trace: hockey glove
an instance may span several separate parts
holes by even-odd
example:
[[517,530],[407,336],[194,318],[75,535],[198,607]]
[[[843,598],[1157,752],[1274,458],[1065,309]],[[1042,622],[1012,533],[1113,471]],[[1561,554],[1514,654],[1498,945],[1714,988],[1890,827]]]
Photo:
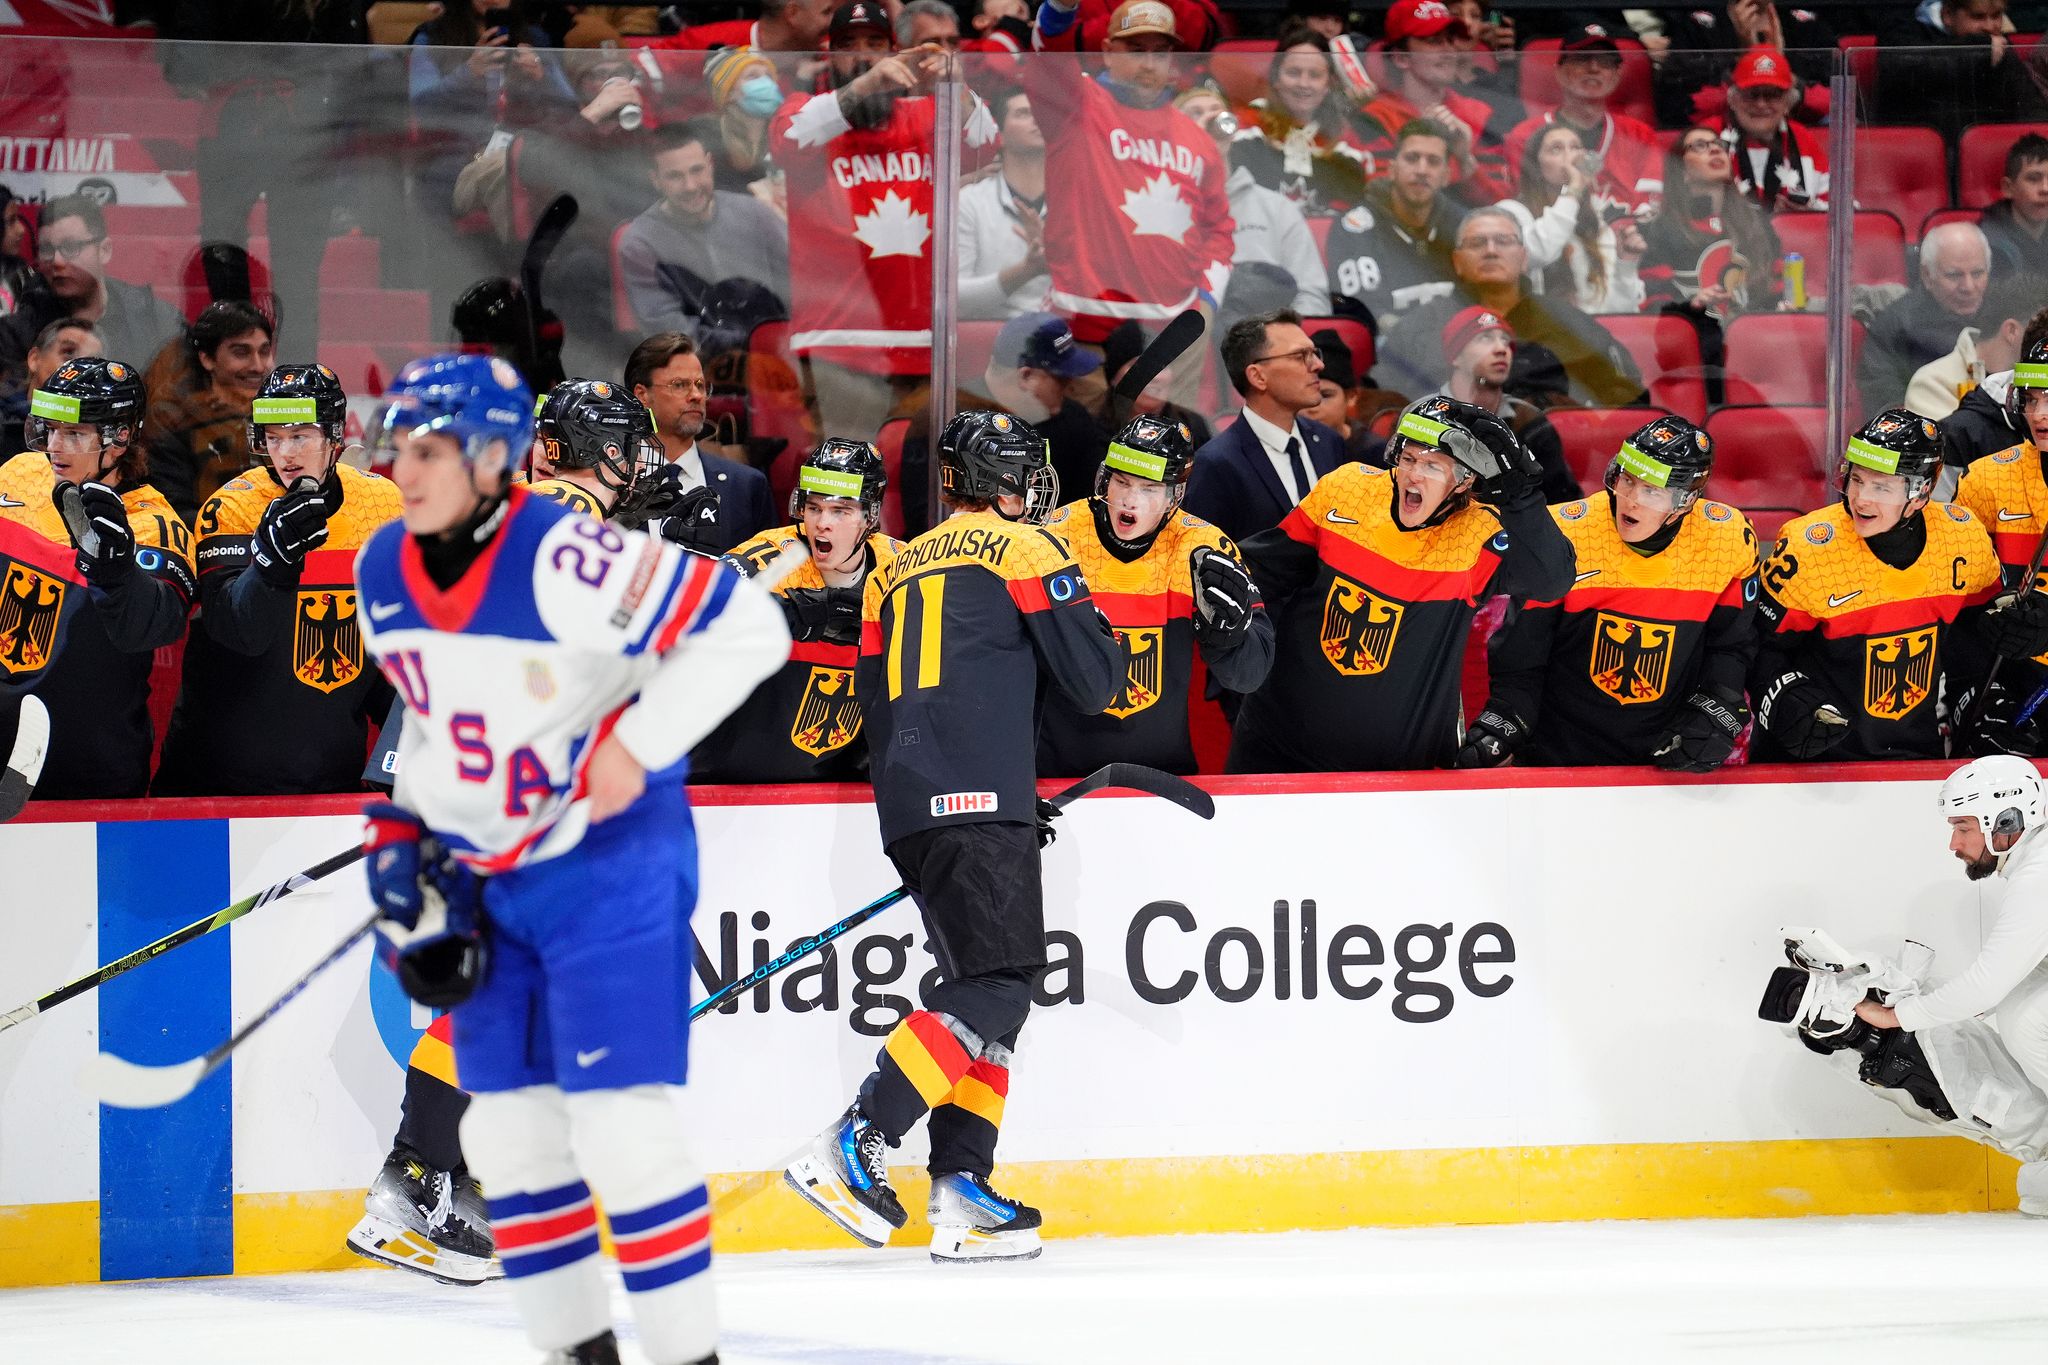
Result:
[[1231,646],[1242,640],[1249,628],[1256,588],[1245,569],[1233,556],[1208,546],[1195,548],[1190,561],[1195,610],[1195,635],[1204,645]]
[[801,642],[822,641],[846,645],[858,645],[861,626],[862,594],[858,588],[792,588],[782,594],[782,602],[793,640]]
[[1478,477],[1473,494],[1481,501],[1499,508],[1518,508],[1534,498],[1540,501],[1541,463],[1506,423],[1490,414],[1470,418],[1474,431],[1470,434],[1454,425],[1444,433],[1443,448]]
[[2038,591],[2002,595],[1981,620],[1985,642],[1999,655],[2014,658],[2032,658],[2048,650],[2048,595]]
[[69,529],[77,551],[76,568],[90,582],[104,586],[119,582],[133,570],[136,544],[125,506],[116,491],[95,481],[76,486],[60,481],[53,490],[54,500]]
[[451,1008],[469,997],[483,977],[486,961],[481,878],[459,863],[414,814],[388,802],[373,802],[365,808],[366,867],[371,899],[380,916],[376,923],[380,959],[393,971],[409,998],[432,1007]]
[[1953,711],[1958,728],[1954,748],[1973,757],[2003,754],[2032,758],[2040,755],[2042,747],[2037,714],[2029,716],[2024,724],[2019,723],[2021,700],[2003,684],[1993,683],[1980,712],[1976,708],[1977,690],[1967,691],[1958,698]]
[[1456,756],[1455,766],[1460,769],[1497,767],[1507,762],[1527,737],[1527,727],[1510,712],[1489,703],[1473,721]]
[[1767,687],[1757,709],[1757,722],[1777,744],[1797,759],[1817,758],[1848,738],[1849,722],[1843,711],[1833,702],[1825,688],[1805,674],[1795,671],[1782,674]]
[[1667,771],[1706,773],[1722,765],[1732,755],[1737,737],[1749,720],[1749,713],[1739,700],[1728,701],[1702,690],[1689,695],[1662,742],[1652,753],[1656,766]]
[[1044,798],[1035,798],[1035,811],[1038,845],[1041,850],[1053,843],[1058,836],[1053,822],[1062,814],[1060,808]]
[[319,486],[309,475],[296,480],[290,490],[273,500],[265,510],[252,539],[252,558],[258,571],[266,582],[283,589],[296,588],[305,556],[327,542],[329,509]]

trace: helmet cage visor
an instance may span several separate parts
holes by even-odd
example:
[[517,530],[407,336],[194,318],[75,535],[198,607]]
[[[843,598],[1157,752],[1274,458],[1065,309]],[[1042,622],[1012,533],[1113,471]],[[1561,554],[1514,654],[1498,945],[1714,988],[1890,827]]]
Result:
[[1613,495],[1625,474],[1634,484],[1633,494],[1648,506],[1661,508],[1668,513],[1681,513],[1689,509],[1698,496],[1707,478],[1706,472],[1689,473],[1644,452],[1631,441],[1623,441],[1606,472],[1603,486]]

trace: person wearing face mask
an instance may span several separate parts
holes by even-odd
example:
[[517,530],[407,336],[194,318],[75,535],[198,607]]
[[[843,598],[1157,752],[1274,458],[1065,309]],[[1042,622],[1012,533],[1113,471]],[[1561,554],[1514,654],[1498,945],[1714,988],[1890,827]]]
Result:
[[251,466],[248,440],[251,405],[275,364],[272,321],[248,302],[228,301],[209,304],[189,326],[182,346],[167,349],[152,366],[145,380],[150,397],[147,443],[152,482],[190,527],[201,504],[223,484]]
[[691,121],[713,162],[715,188],[725,192],[754,194],[786,218],[787,211],[782,178],[776,171],[769,141],[769,123],[786,99],[774,64],[763,54],[748,48],[727,48],[710,55],[704,73],[715,113]]
[[1549,509],[1575,553],[1575,581],[1563,598],[1527,601],[1489,644],[1491,694],[1467,732],[1457,766],[1652,764],[1668,770],[1706,772],[1728,760],[1748,716],[1742,694],[1756,646],[1757,543],[1742,512],[1701,496],[1712,466],[1714,445],[1706,433],[1680,417],[1664,416],[1647,423],[1624,441],[1606,473],[1604,491]]
[[1118,431],[1095,475],[1092,496],[1061,507],[1047,525],[1067,541],[1124,650],[1127,671],[1121,691],[1105,710],[1087,715],[1057,697],[1050,699],[1041,721],[1037,770],[1044,776],[1083,775],[1108,762],[1132,762],[1183,775],[1197,770],[1189,726],[1188,702],[1196,652],[1218,685],[1237,694],[1253,691],[1264,681],[1273,660],[1273,627],[1230,539],[1207,522],[1180,510],[1196,449],[1190,430],[1176,422],[1139,415]]

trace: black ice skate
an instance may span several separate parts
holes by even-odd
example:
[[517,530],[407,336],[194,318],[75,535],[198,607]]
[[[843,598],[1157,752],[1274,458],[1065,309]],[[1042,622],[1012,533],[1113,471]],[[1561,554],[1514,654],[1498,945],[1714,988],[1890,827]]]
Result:
[[886,1177],[887,1138],[855,1106],[817,1137],[810,1150],[784,1170],[786,1184],[865,1246],[883,1247],[891,1232],[905,1225],[907,1214]]
[[409,1147],[395,1146],[368,1193],[364,1216],[345,1240],[350,1250],[366,1258],[424,1274],[448,1285],[472,1285],[504,1276],[502,1264],[496,1259],[484,1199],[478,1183],[465,1171],[450,1172],[433,1169]]
[[937,1176],[933,1179],[928,1205],[928,1219],[934,1231],[929,1254],[935,1263],[950,1264],[1029,1260],[1041,1255],[1040,1231],[1042,1220],[1039,1210],[996,1194],[984,1177],[962,1172]]
[[614,1333],[608,1330],[598,1336],[589,1339],[573,1347],[552,1351],[542,1360],[542,1365],[622,1365]]

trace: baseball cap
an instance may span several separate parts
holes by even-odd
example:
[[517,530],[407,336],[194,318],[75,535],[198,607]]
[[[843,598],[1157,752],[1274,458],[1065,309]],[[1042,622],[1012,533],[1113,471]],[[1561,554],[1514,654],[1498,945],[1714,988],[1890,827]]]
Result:
[[1045,313],[1028,313],[1008,320],[998,333],[992,352],[993,364],[1004,369],[1029,368],[1045,371],[1062,378],[1075,378],[1099,368],[1103,362],[1094,352],[1078,346],[1069,325],[1057,316]]
[[1511,342],[1514,338],[1513,328],[1498,314],[1480,305],[1472,305],[1456,313],[1445,326],[1442,333],[1443,352],[1447,362],[1455,359],[1475,338],[1488,331],[1498,330],[1506,333]]
[[1586,23],[1567,30],[1560,42],[1560,52],[1567,53],[1602,50],[1619,53],[1618,44],[1605,26],[1595,23]]
[[1106,38],[1125,38],[1148,34],[1158,34],[1179,41],[1173,10],[1159,0],[1124,0],[1111,15]]
[[868,29],[887,34],[894,43],[894,29],[883,6],[874,0],[853,0],[836,8],[832,16],[828,32],[828,45],[835,46],[858,30]]
[[1351,350],[1335,329],[1321,329],[1310,335],[1323,364],[1320,378],[1334,382],[1340,387],[1348,390],[1357,384]]
[[1452,14],[1443,0],[1400,0],[1387,11],[1384,27],[1386,42],[1391,43],[1419,37],[1434,37],[1448,33],[1461,38],[1469,36],[1469,30],[1463,20]]
[[1790,90],[1793,85],[1793,78],[1784,54],[1774,47],[1759,45],[1748,50],[1735,66],[1730,83],[1735,88],[1767,87],[1782,90]]

